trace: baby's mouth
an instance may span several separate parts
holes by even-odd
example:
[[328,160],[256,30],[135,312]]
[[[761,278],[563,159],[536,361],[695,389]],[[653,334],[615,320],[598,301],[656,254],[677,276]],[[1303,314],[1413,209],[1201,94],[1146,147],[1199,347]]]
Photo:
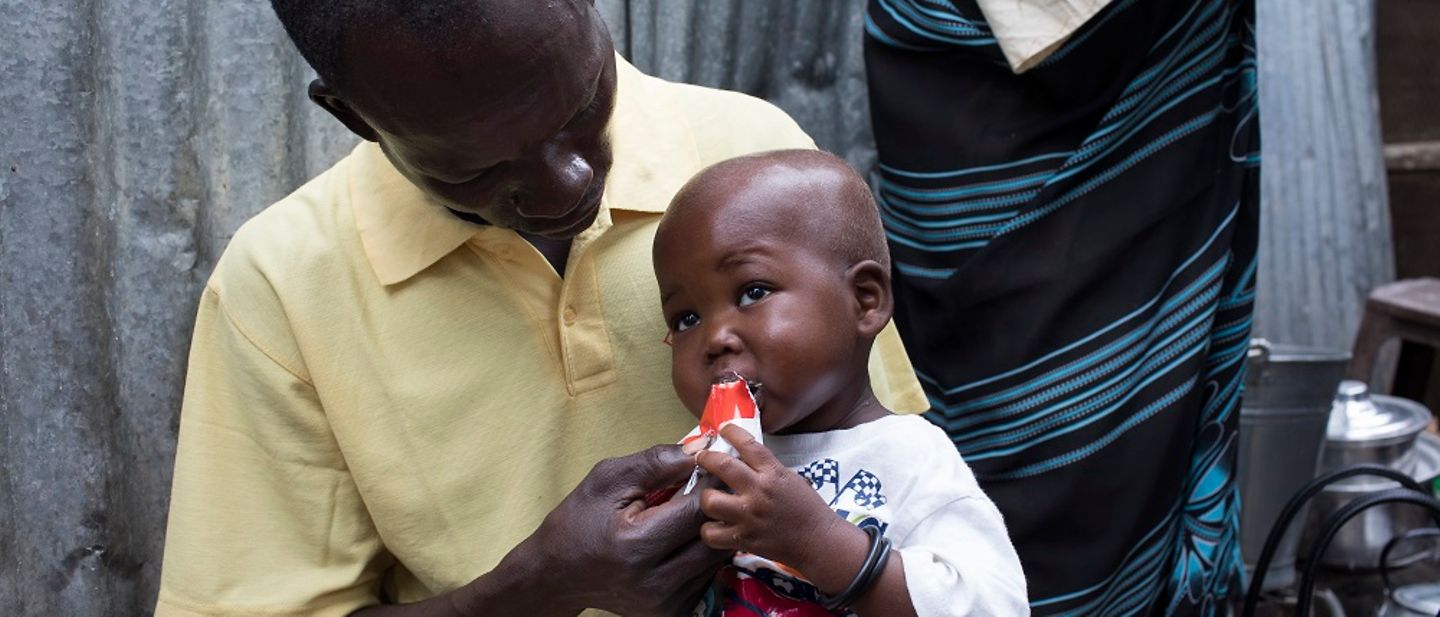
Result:
[[765,393],[763,383],[759,381],[746,381],[747,387],[758,410],[763,412],[765,399],[764,393]]
[[722,373],[713,380],[712,384],[730,383],[742,380],[744,381],[751,396],[755,403],[757,409],[763,411],[764,405],[764,383],[758,380],[753,380],[745,377],[736,371],[730,370]]

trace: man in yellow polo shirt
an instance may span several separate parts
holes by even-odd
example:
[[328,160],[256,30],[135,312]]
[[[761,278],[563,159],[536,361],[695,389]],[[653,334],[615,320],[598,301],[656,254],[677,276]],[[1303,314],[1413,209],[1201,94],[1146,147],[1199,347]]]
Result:
[[[589,607],[632,615],[673,613],[690,602],[724,558],[697,542],[702,517],[691,499],[645,509],[639,497],[688,476],[693,462],[669,445],[694,424],[673,393],[650,251],[655,226],[673,192],[697,170],[716,161],[753,151],[813,145],[786,115],[745,95],[669,83],[643,75],[614,54],[608,34],[593,7],[582,0],[436,0],[432,2],[275,0],[282,23],[320,76],[309,95],[366,141],[340,162],[239,229],[203,293],[191,352],[157,615],[574,614]],[[883,335],[871,364],[877,394],[892,408],[916,411],[927,406],[893,330]]]

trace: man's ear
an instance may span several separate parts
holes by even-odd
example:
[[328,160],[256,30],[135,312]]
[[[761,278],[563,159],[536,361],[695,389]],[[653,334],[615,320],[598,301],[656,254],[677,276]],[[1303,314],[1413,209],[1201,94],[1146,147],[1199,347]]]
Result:
[[308,96],[311,101],[331,114],[355,134],[365,140],[372,142],[378,141],[378,134],[353,108],[335,93],[333,89],[320,79],[315,79],[310,84],[308,90]]
[[859,334],[869,339],[875,339],[889,322],[894,313],[894,301],[890,283],[891,279],[889,270],[874,260],[864,260],[850,267],[846,273],[846,281],[854,296],[857,309]]

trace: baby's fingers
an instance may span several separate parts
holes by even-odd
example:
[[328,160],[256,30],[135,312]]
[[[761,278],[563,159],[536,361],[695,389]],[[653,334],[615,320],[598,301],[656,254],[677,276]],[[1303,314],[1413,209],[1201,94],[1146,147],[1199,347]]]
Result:
[[743,497],[714,489],[708,489],[701,493],[699,501],[700,509],[707,517],[716,521],[733,524],[741,521],[747,513],[747,508]]
[[760,442],[748,431],[735,424],[730,424],[723,427],[720,432],[721,436],[736,449],[739,457],[747,466],[756,471],[767,471],[782,467],[771,451]]
[[696,463],[724,484],[737,492],[743,492],[748,490],[755,484],[755,472],[741,459],[721,453],[712,451],[701,451],[696,458]]
[[701,526],[700,536],[703,543],[713,549],[730,551],[743,550],[744,538],[738,527],[715,521],[710,521]]

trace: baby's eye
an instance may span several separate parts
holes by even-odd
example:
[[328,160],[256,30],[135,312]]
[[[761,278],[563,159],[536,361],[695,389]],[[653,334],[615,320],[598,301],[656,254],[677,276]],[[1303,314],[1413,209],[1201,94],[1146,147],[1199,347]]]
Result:
[[768,296],[772,292],[768,288],[758,285],[750,285],[741,293],[738,303],[740,307],[748,306]]
[[675,332],[684,332],[698,325],[699,321],[699,316],[692,312],[686,312],[677,317],[674,321],[673,328]]

